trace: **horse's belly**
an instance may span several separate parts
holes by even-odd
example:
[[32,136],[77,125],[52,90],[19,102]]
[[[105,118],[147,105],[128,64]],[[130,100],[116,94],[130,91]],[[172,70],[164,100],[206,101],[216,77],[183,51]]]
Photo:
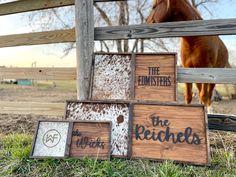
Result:
[[217,62],[217,58],[219,49],[219,42],[211,39],[217,39],[212,37],[208,38],[204,37],[203,36],[202,41],[200,37],[199,39],[195,41],[192,40],[191,43],[187,41],[183,41],[181,47],[181,51],[182,63],[184,67],[214,67]]

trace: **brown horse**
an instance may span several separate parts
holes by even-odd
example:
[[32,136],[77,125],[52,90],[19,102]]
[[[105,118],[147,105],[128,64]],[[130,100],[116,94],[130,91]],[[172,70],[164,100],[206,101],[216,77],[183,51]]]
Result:
[[[228,53],[227,49],[221,39],[217,36],[196,36],[192,37],[181,37],[181,59],[183,67],[190,68],[221,68],[225,67],[228,62]],[[190,4],[188,0],[154,0],[153,8],[148,18],[147,19],[147,23],[153,23],[177,21],[202,20],[202,18],[196,9]],[[199,98],[201,103],[207,106],[211,106],[211,99],[215,84],[203,84],[197,83],[196,85],[199,91]],[[192,100],[192,83],[186,83],[185,94],[185,100],[187,104],[190,104]]]

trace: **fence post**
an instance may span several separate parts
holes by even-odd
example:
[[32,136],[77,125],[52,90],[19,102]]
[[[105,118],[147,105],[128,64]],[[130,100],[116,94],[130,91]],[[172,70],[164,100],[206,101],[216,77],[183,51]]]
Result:
[[92,57],[94,50],[94,19],[93,0],[75,0],[75,21],[76,43],[76,47],[77,69],[77,98],[80,100],[87,100],[89,97],[90,84],[92,67]]

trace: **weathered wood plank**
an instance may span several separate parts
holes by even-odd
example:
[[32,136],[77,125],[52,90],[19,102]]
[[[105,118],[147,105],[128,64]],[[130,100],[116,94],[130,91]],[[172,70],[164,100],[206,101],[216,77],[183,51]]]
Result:
[[20,34],[8,35],[4,36],[0,36],[0,47],[10,47],[15,46],[32,45],[47,44],[56,43],[75,42],[75,34],[74,29],[70,29],[68,30],[59,30],[53,31],[39,32]]
[[[226,20],[215,20],[199,21],[177,22],[165,23],[146,25],[134,25],[126,26],[118,27],[120,26],[108,27],[99,27],[95,28],[95,32],[94,36],[95,40],[135,39],[140,38],[154,38],[186,36],[191,36],[214,35],[229,35],[236,34],[236,19],[228,19]],[[25,45],[29,45],[44,44],[66,42],[75,42],[75,32],[73,28],[68,30],[59,30],[55,31],[20,34],[12,35],[0,36],[0,47],[5,47]],[[89,28],[90,32],[93,28],[93,25],[91,21],[89,21],[91,27]],[[90,12],[89,14],[91,17],[92,15]],[[89,34],[92,36],[94,34]]]
[[46,115],[59,116],[63,116],[64,114],[65,103],[49,103],[31,102],[18,102],[4,101],[0,101],[0,114],[24,114],[43,115],[48,116]]
[[93,0],[75,0],[75,9],[76,13],[75,15],[76,25],[75,29],[76,33],[76,45],[77,53],[76,51],[77,65],[77,98],[80,100],[87,100],[89,97],[90,90],[90,86],[92,71],[92,61],[94,49],[94,19]]
[[[178,68],[177,77],[177,82],[180,83],[205,83],[228,84],[236,84],[236,69],[222,68],[209,68],[193,68],[189,69],[183,68]],[[46,80],[75,80],[76,78],[76,68],[0,68],[0,79],[25,79]]]
[[214,130],[231,131],[236,132],[236,115],[232,115],[218,114],[208,114],[208,122],[209,128],[210,130]]
[[208,83],[227,84],[236,84],[236,69],[226,68],[187,68],[189,69],[182,68],[178,68],[177,81],[180,83]]
[[[0,15],[8,15],[13,14],[26,12],[38,10],[42,10],[51,8],[55,8],[60,7],[73,5],[75,4],[75,0],[35,0],[37,1],[29,0],[20,0],[16,1],[2,4],[0,6]],[[129,1],[127,0],[94,0],[94,2],[103,2],[120,1]]]
[[223,19],[219,20],[206,20],[178,22],[171,22],[155,24],[147,24],[135,25],[123,26],[103,27],[99,27],[95,28],[95,40],[108,40],[125,39],[129,39],[152,38],[163,38],[172,37],[189,36],[193,36],[216,35],[231,35],[236,34],[236,19]]
[[74,0],[19,0],[21,1],[17,1],[1,4],[0,7],[0,15],[6,15],[18,13],[32,11],[36,10],[40,10],[52,8],[65,6],[74,5]]
[[0,68],[0,79],[25,79],[44,80],[76,80],[76,69],[74,68]]

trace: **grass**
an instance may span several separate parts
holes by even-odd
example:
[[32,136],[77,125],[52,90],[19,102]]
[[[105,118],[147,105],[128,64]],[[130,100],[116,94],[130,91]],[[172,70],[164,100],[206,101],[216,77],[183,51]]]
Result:
[[71,81],[60,80],[56,81],[36,81],[36,85],[34,85],[38,88],[51,88],[55,86],[55,89],[63,91],[76,91],[76,81]]
[[[43,89],[47,90],[48,89],[52,89],[52,88],[56,90],[63,91],[68,91],[75,92],[76,90],[76,81],[74,80],[63,80],[51,81],[41,80],[39,81],[35,81],[33,87],[37,88],[39,89]],[[17,88],[21,88],[23,87],[18,85],[8,84],[0,84],[0,89],[8,89]],[[24,87],[31,87],[33,86],[22,86]]]
[[159,163],[151,161],[139,160],[113,159],[110,161],[100,161],[87,158],[81,160],[68,158],[59,160],[57,159],[42,159],[44,160],[29,159],[29,155],[32,141],[32,136],[28,134],[14,134],[12,135],[0,135],[0,176],[9,177],[48,177],[77,177],[89,176],[91,177],[96,176],[122,177],[144,177],[148,176],[159,177],[195,177],[199,176],[203,177],[207,176],[212,177],[232,177],[236,176],[236,164],[235,149],[230,148],[215,148],[212,152],[212,165],[209,167],[203,167],[177,164],[170,161],[166,161]]

